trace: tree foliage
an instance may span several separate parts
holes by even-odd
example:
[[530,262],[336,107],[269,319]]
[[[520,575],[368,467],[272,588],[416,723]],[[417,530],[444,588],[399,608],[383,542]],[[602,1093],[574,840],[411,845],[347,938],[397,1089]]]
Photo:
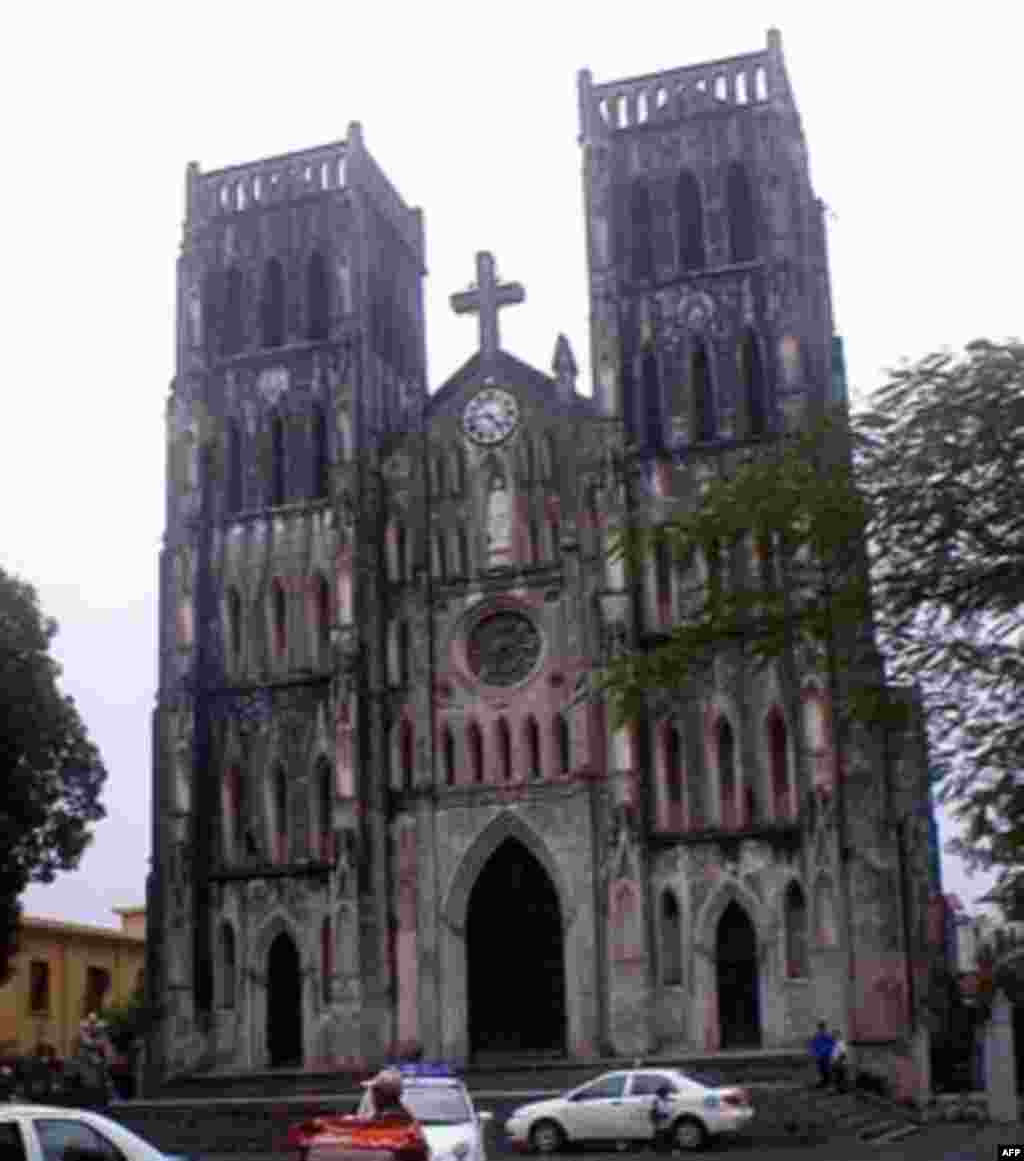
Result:
[[613,549],[640,569],[667,552],[681,580],[679,623],[608,663],[604,684],[620,721],[638,716],[658,693],[683,694],[726,645],[757,665],[809,652],[842,673],[848,712],[898,723],[905,709],[870,672],[876,640],[884,657],[889,684],[918,686],[924,699],[935,778],[942,796],[966,826],[959,848],[970,864],[1000,869],[999,896],[1007,904],[1024,898],[1024,383],[1024,345],[977,342],[962,355],[933,354],[894,373],[856,417],[826,417],[802,432],[745,452],[729,451],[705,458],[698,497],[659,528],[628,529]]
[[619,722],[639,715],[656,690],[682,694],[726,647],[757,667],[800,652],[823,661],[840,651],[851,667],[865,639],[862,629],[869,612],[867,574],[862,535],[866,515],[862,498],[854,485],[843,427],[827,416],[808,430],[746,452],[706,457],[700,468],[701,483],[694,503],[657,527],[624,529],[612,552],[623,555],[637,572],[667,554],[679,580],[679,605],[685,616],[643,647],[611,661],[602,687],[611,694]]
[[43,616],[34,587],[0,570],[0,773],[5,791],[0,806],[0,981],[7,978],[16,943],[21,894],[30,882],[51,882],[58,871],[74,869],[91,839],[90,825],[105,815],[99,797],[107,775],[96,746],[90,741],[73,699],[59,689],[60,667],[50,653],[50,644],[58,628],[53,620]]
[[970,865],[1000,869],[997,896],[1008,906],[1024,897],[1024,511],[1024,344],[978,341],[959,355],[938,352],[894,373],[858,417],[857,478],[867,501],[878,626],[893,681],[918,683],[924,692],[933,765],[941,795],[965,825],[964,837],[955,844]]

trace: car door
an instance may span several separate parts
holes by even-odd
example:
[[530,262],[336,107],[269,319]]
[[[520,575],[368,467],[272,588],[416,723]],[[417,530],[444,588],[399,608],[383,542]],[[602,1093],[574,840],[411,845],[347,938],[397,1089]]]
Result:
[[569,1094],[566,1104],[566,1128],[571,1138],[578,1141],[615,1140],[625,1137],[625,1106],[624,1099],[627,1073],[607,1074]]
[[31,1161],[27,1151],[22,1129],[17,1120],[13,1118],[4,1119],[0,1118],[0,1161]]
[[651,1117],[651,1112],[657,1092],[665,1084],[675,1093],[676,1086],[668,1074],[646,1071],[630,1073],[625,1103],[629,1129],[628,1138],[636,1140],[648,1140],[654,1137],[654,1127]]

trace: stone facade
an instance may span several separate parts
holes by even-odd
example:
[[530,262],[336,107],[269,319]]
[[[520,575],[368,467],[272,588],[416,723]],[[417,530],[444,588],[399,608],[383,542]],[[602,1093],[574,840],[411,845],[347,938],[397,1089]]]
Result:
[[[579,87],[590,278],[594,396],[578,394],[573,353],[560,337],[549,376],[500,349],[498,308],[523,300],[523,288],[498,282],[490,255],[479,255],[476,285],[452,304],[480,314],[480,350],[434,394],[427,396],[423,336],[423,229],[366,150],[358,124],[336,145],[206,174],[190,166],[179,282],[178,370],[168,410],[169,482],[162,578],[160,693],[155,719],[154,862],[148,909],[150,973],[163,1007],[154,1056],[164,1075],[196,1068],[363,1067],[398,1052],[456,1059],[536,1052],[574,1057],[802,1044],[818,1017],[848,1028],[851,1040],[883,1044],[912,1033],[916,1018],[907,940],[916,945],[927,836],[888,825],[927,801],[924,753],[917,738],[885,739],[854,722],[836,752],[833,701],[843,688],[819,658],[797,657],[755,673],[724,648],[704,686],[676,699],[652,699],[643,720],[618,729],[595,687],[602,663],[622,649],[650,643],[686,613],[687,572],[655,559],[635,576],[606,552],[618,528],[662,522],[695,501],[707,466],[774,439],[833,394],[833,340],[824,229],[776,33],[762,52],[637,80]],[[727,570],[763,567],[750,545],[724,563]]]

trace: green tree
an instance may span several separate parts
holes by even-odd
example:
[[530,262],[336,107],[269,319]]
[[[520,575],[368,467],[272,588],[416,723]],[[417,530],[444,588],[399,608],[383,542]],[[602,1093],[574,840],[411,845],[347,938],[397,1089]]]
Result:
[[931,752],[940,795],[964,825],[964,837],[953,844],[971,866],[998,870],[996,897],[1010,910],[1024,903],[1024,458],[1024,343],[977,341],[960,354],[935,353],[894,373],[858,417],[857,478],[867,503],[878,627],[893,681],[918,683],[924,693]]
[[60,668],[50,653],[50,644],[58,628],[53,620],[43,616],[34,587],[0,570],[0,774],[4,790],[0,808],[0,981],[9,977],[12,957],[17,948],[17,927],[20,914],[19,897],[30,882],[51,882],[58,871],[74,869],[91,839],[90,825],[105,815],[99,797],[107,775],[98,751],[89,739],[72,698],[59,689]]
[[763,665],[801,653],[825,665],[841,657],[848,672],[869,640],[863,631],[869,614],[867,570],[862,538],[867,512],[853,480],[844,425],[827,415],[806,430],[747,451],[703,455],[697,472],[700,482],[691,502],[658,527],[630,528],[620,534],[612,551],[625,557],[636,572],[668,557],[679,576],[679,604],[686,614],[670,630],[647,639],[640,648],[612,660],[602,687],[611,694],[619,722],[638,716],[658,691],[682,696],[725,648],[753,665]]
[[935,353],[894,373],[857,417],[825,416],[798,433],[752,449],[705,455],[695,475],[701,482],[692,503],[659,528],[627,529],[614,547],[638,569],[667,553],[682,577],[683,621],[610,662],[603,681],[620,721],[636,717],[662,693],[683,697],[723,648],[756,665],[799,656],[816,658],[843,687],[834,712],[901,726],[906,703],[889,697],[872,658],[881,647],[889,685],[915,685],[922,692],[937,786],[966,828],[957,847],[972,865],[999,869],[997,897],[1009,908],[1024,901],[1024,509],[1024,345],[976,342],[961,356]]

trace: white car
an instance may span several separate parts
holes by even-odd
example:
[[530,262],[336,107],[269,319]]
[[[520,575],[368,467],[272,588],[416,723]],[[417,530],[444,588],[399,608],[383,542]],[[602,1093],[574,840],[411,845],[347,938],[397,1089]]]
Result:
[[712,1136],[738,1132],[749,1123],[754,1113],[747,1091],[739,1087],[710,1087],[676,1069],[651,1067],[607,1073],[557,1098],[530,1103],[514,1110],[504,1126],[512,1147],[550,1154],[570,1143],[652,1141],[655,1132],[651,1114],[655,1095],[664,1084],[670,1089],[671,1116],[668,1124],[674,1148],[690,1150],[702,1148]]
[[171,1156],[162,1152],[115,1121],[93,1111],[41,1105],[0,1103],[0,1157],[5,1161],[171,1161]]
[[[441,1070],[428,1068],[422,1072],[415,1066],[403,1066],[399,1068],[403,1081],[401,1102],[421,1125],[431,1153],[431,1161],[486,1161],[485,1126],[493,1117],[490,1112],[476,1110],[468,1091],[460,1079]],[[370,1093],[367,1089],[356,1113],[360,1116],[372,1116],[373,1108]]]

